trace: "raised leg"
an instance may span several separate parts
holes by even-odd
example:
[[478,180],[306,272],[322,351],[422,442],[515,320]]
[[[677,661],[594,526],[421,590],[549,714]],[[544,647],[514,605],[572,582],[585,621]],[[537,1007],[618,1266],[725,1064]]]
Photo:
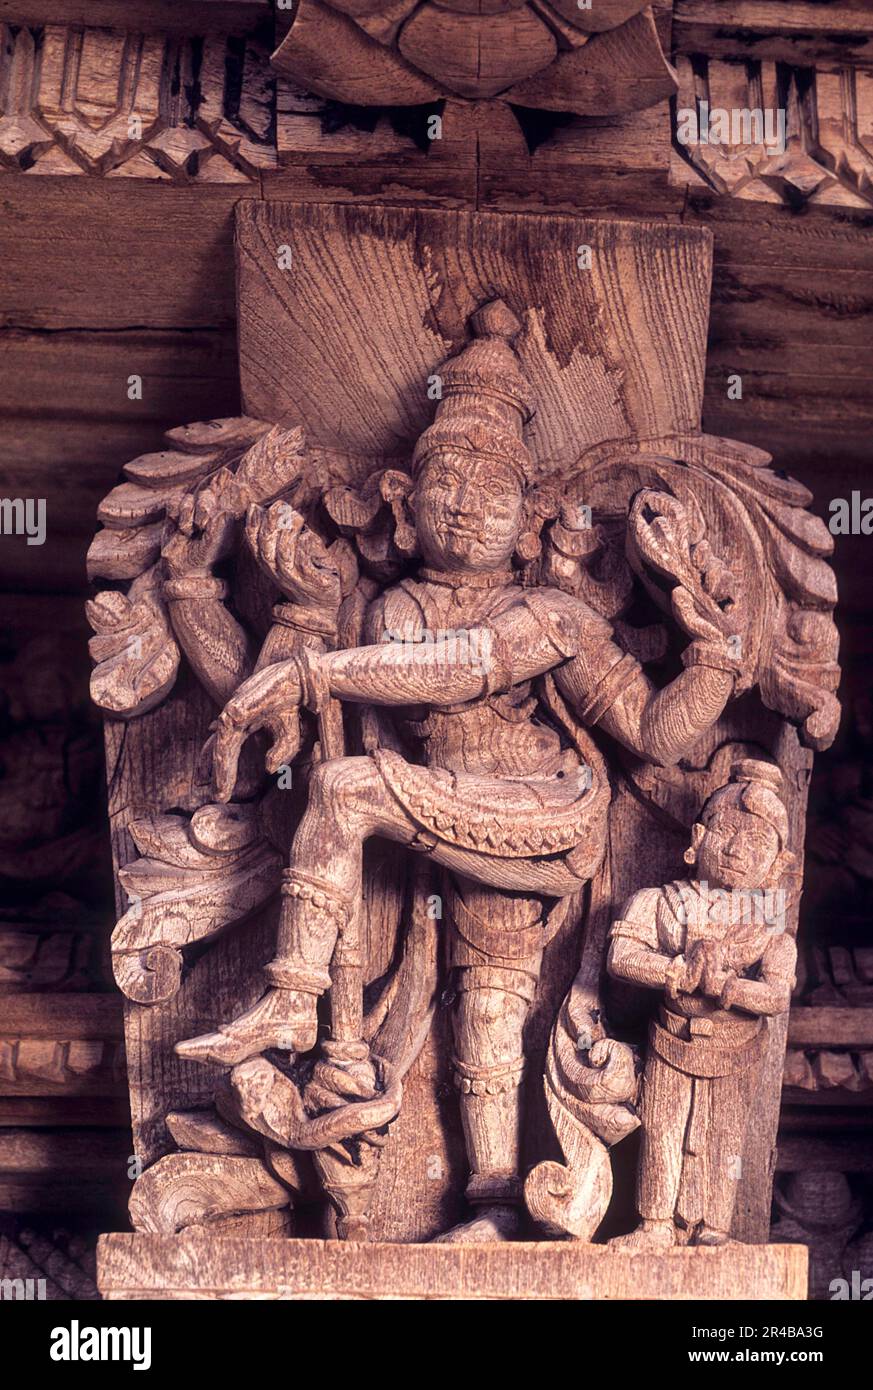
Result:
[[282,901],[276,954],[265,970],[268,989],[254,1007],[215,1032],[176,1044],[177,1054],[191,1060],[232,1066],[270,1048],[306,1052],[316,1043],[316,998],[333,984],[327,967],[335,960],[332,1000],[334,1037],[354,1041],[360,1034],[358,918],[362,889],[363,842],[375,833],[408,844],[416,838],[416,825],[388,791],[370,758],[355,757],[331,760],[316,767],[310,779],[307,808],[294,836],[288,870],[283,874]]

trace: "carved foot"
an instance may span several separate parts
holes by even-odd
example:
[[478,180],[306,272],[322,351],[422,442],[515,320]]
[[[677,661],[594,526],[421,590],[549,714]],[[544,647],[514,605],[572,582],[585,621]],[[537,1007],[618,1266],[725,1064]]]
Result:
[[643,1220],[636,1230],[626,1235],[614,1238],[608,1242],[610,1249],[631,1251],[638,1250],[656,1250],[672,1248],[676,1243],[675,1229],[671,1221]]
[[186,1060],[232,1066],[272,1048],[303,1053],[312,1049],[317,1039],[316,995],[271,987],[255,1005],[237,1019],[214,1032],[179,1042],[175,1048],[176,1054]]
[[481,1207],[474,1218],[467,1222],[457,1225],[447,1232],[435,1238],[431,1243],[455,1244],[459,1245],[488,1243],[511,1240],[518,1235],[521,1221],[519,1209],[515,1205],[495,1204]]

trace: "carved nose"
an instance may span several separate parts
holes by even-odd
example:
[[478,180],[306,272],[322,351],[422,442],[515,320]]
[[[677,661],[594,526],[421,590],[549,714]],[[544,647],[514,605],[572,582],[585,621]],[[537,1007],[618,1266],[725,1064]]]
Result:
[[475,499],[471,492],[470,483],[463,485],[459,493],[455,510],[458,517],[469,517],[475,514]]

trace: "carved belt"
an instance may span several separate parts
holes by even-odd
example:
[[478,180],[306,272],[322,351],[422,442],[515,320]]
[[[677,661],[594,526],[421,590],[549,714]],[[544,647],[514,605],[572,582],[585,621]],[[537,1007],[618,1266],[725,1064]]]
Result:
[[765,1019],[760,1019],[756,1031],[748,1041],[733,1046],[715,1041],[713,1035],[694,1034],[687,1040],[675,1035],[653,1020],[650,1031],[650,1044],[654,1052],[674,1069],[694,1077],[713,1078],[737,1074],[752,1067],[762,1059],[766,1050],[769,1034]]
[[510,858],[555,855],[572,850],[581,843],[586,846],[586,864],[592,836],[599,855],[602,851],[610,787],[595,774],[592,786],[570,797],[560,779],[502,779],[498,777],[459,776],[409,763],[391,750],[379,749],[372,757],[387,786],[416,823],[447,843],[488,855]]

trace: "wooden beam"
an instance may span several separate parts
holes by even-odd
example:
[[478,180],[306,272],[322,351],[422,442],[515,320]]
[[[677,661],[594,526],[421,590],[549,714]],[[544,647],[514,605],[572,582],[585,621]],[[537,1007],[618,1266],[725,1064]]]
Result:
[[200,35],[208,33],[242,34],[271,19],[272,8],[268,0],[184,0],[153,0],[134,6],[127,0],[0,0],[0,22],[32,26],[66,24]]
[[97,994],[56,994],[36,993],[27,995],[3,994],[0,1012],[0,1039],[32,1038],[46,1040],[119,1040],[122,1035],[121,997],[115,993]]
[[820,4],[802,0],[676,0],[673,23],[674,54],[706,54],[711,57],[769,58],[778,61],[813,66],[819,60],[838,60],[842,63],[873,64],[873,34],[867,0]]
[[858,1048],[873,1048],[873,1008],[844,1007],[838,1006],[814,1007],[800,1006],[792,1010],[789,1019],[788,1042],[793,1047]]
[[214,328],[232,327],[235,316],[232,228],[233,209],[240,199],[258,197],[259,186],[155,185],[134,180],[75,179],[75,197],[69,179],[6,173],[0,177],[0,259],[4,267],[4,293],[0,327],[49,329]]

